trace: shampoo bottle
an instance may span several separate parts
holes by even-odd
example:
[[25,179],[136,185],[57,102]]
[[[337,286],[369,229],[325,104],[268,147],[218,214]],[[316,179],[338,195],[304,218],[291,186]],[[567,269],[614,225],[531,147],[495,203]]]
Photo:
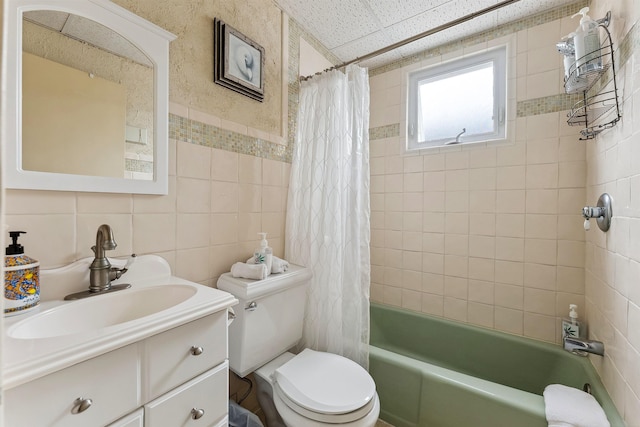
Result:
[[561,42],[557,43],[556,46],[558,50],[563,56],[563,63],[564,69],[565,81],[570,77],[572,73],[575,69],[575,47],[574,43],[575,33],[573,32],[567,36],[563,38]]
[[570,304],[569,307],[570,310],[568,318],[563,318],[562,323],[562,339],[564,340],[565,337],[574,337],[578,338],[584,336],[586,331],[582,327],[581,322],[578,320],[577,305],[573,304]]
[[584,74],[591,71],[602,69],[602,59],[599,51],[600,45],[598,23],[596,22],[587,15],[589,8],[585,7],[571,17],[575,17],[581,14],[580,24],[576,30],[574,38],[576,64],[579,74]]
[[271,272],[272,266],[272,255],[273,253],[272,248],[269,247],[266,238],[267,232],[261,232],[257,234],[259,234],[262,239],[260,243],[260,247],[255,250],[254,256],[254,260],[256,264],[264,263],[267,267],[268,274],[272,273]]
[[24,247],[17,242],[19,237],[25,231],[12,231],[8,233],[13,241],[6,249],[4,276],[5,281],[4,312],[5,316],[9,316],[23,313],[28,310],[35,307],[39,302],[40,298],[39,273],[39,262],[29,257],[24,254]]

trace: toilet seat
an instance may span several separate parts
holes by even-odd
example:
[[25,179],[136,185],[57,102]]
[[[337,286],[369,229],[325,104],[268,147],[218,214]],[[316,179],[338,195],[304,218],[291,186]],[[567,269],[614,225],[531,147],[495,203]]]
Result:
[[344,357],[332,354],[305,349],[299,354],[274,371],[273,379],[274,391],[289,408],[306,418],[324,423],[347,423],[355,421],[364,417],[371,412],[377,400],[374,381],[365,369],[356,363]]

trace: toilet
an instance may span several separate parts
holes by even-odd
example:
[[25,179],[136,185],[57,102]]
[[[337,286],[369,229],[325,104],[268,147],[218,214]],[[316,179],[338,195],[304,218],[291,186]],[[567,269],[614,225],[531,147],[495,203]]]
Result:
[[291,265],[287,272],[271,275],[260,281],[232,277],[231,273],[222,274],[217,283],[217,287],[234,295],[241,302],[235,309],[236,317],[229,327],[229,364],[232,371],[243,377],[253,372],[256,378],[258,399],[267,419],[268,427],[320,427],[333,425],[343,427],[373,427],[378,419],[380,405],[374,381],[366,370],[351,360],[338,355],[306,349],[296,355],[288,351],[298,343],[302,335],[306,297],[306,287],[312,275],[308,268]]

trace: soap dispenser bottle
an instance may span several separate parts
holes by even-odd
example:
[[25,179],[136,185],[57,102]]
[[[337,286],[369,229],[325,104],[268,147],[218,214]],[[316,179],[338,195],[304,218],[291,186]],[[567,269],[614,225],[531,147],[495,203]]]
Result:
[[587,334],[579,320],[578,321],[577,305],[573,304],[569,304],[569,309],[570,309],[568,318],[563,318],[562,323],[562,339],[564,340],[565,337],[573,337],[578,338],[583,337]]
[[254,255],[254,260],[256,264],[265,264],[267,267],[267,274],[271,274],[272,264],[272,255],[273,253],[272,248],[269,247],[266,238],[267,232],[261,232],[257,234],[259,234],[262,239],[260,243],[260,247],[255,250]]
[[575,32],[574,39],[576,64],[579,74],[583,74],[592,71],[602,69],[602,59],[599,52],[600,46],[598,23],[588,16],[589,7],[585,7],[571,17],[581,15],[580,24]]
[[4,312],[5,316],[9,316],[23,313],[28,310],[35,307],[39,303],[40,297],[39,274],[39,261],[29,257],[24,254],[24,247],[17,242],[20,235],[27,232],[21,231],[10,231],[9,234],[13,243],[7,246],[4,267],[5,290],[4,297]]

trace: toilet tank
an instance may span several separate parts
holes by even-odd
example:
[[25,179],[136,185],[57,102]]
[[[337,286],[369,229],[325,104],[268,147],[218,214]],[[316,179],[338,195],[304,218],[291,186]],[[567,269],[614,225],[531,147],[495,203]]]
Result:
[[271,275],[262,280],[235,278],[229,272],[221,275],[217,283],[217,287],[234,295],[240,302],[235,308],[236,317],[229,328],[229,367],[242,378],[297,344],[302,335],[306,297],[306,286],[311,276],[310,270],[304,267],[291,265],[287,272]]

